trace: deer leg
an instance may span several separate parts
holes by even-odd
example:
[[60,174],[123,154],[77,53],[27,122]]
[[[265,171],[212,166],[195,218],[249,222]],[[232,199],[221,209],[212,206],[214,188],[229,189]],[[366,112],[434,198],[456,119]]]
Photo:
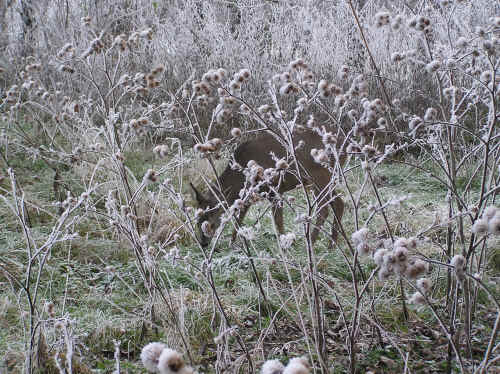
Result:
[[[236,219],[237,225],[237,227],[241,226],[242,223],[247,212],[249,208],[249,206],[245,205],[240,211],[239,215]],[[236,240],[237,232],[236,228],[234,228],[232,232],[231,240],[231,244]]]
[[279,234],[284,234],[283,212],[283,208],[280,205],[275,204],[273,208],[273,214],[274,224]]
[[318,217],[316,221],[316,224],[311,234],[311,242],[314,244],[318,237],[321,228],[328,216],[328,206],[324,206],[318,213]]
[[338,233],[338,227],[342,219],[343,214],[345,205],[342,199],[338,196],[332,201],[331,206],[334,212],[335,218],[334,223],[332,226],[331,236],[333,241],[337,241]]

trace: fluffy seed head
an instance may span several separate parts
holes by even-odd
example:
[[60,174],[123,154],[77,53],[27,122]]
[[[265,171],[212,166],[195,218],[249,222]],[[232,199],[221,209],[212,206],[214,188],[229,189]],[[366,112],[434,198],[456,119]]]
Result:
[[400,15],[396,15],[393,20],[391,24],[391,27],[396,31],[400,29],[403,19],[404,18]]
[[232,80],[234,81],[231,81],[229,86],[232,91],[237,91],[241,89],[241,83],[236,80]]
[[283,95],[287,95],[299,91],[293,83],[287,83],[280,88],[280,94]]
[[391,60],[392,62],[397,63],[403,61],[405,57],[404,53],[396,52],[395,52],[391,54]]
[[383,266],[379,271],[378,276],[381,281],[384,281],[389,279],[393,273],[393,272],[392,268],[385,266]]
[[417,278],[427,270],[427,264],[423,261],[419,259],[417,259],[412,265],[408,266],[408,267],[405,273],[408,278],[411,279],[415,279]]
[[498,236],[500,235],[500,214],[497,213],[488,223],[488,229],[489,233],[493,235]]
[[376,25],[377,27],[381,27],[388,24],[390,21],[390,14],[387,12],[379,12],[375,15]]
[[376,148],[372,146],[367,144],[362,149],[362,153],[367,156],[369,157],[373,157],[377,152]]
[[483,214],[483,218],[486,218],[488,221],[492,219],[496,214],[498,210],[499,209],[495,206],[491,205],[486,208]]
[[285,368],[283,364],[278,360],[267,360],[263,365],[262,367],[261,374],[282,374]]
[[436,72],[441,66],[441,62],[437,60],[434,60],[427,64],[426,67],[427,72],[432,73]]
[[458,48],[460,48],[462,49],[467,47],[468,43],[467,39],[464,37],[459,37],[456,44]]
[[431,107],[429,109],[428,107],[424,116],[424,120],[428,122],[430,122],[436,119],[438,113],[436,109]]
[[321,80],[318,84],[318,90],[320,91],[324,91],[326,90],[328,86],[328,82],[327,81],[323,79],[324,80]]
[[330,144],[336,144],[337,142],[337,137],[330,132],[326,132],[328,133],[323,134],[322,139],[323,144],[327,145]]
[[155,153],[158,157],[163,158],[164,158],[168,155],[169,149],[170,148],[166,145],[158,145],[153,149],[153,153]]
[[277,161],[275,167],[276,165],[276,169],[281,170],[287,169],[288,168],[288,164],[285,160],[281,159]]
[[167,348],[165,348],[162,352],[159,358],[158,363],[158,369],[161,374],[168,374],[179,373],[185,365],[184,361],[181,354],[174,350]]
[[485,71],[483,71],[480,76],[480,80],[485,83],[486,83],[490,82],[492,78],[492,74],[491,71],[487,70]]
[[383,262],[384,266],[391,266],[397,262],[396,258],[393,251],[390,251],[384,255]]
[[250,75],[250,71],[247,69],[242,69],[241,71],[240,69],[239,75],[245,80],[249,79],[251,74]]
[[427,278],[422,278],[418,280],[416,284],[417,288],[424,294],[426,294],[430,289],[432,285],[431,281]]
[[153,183],[156,182],[157,178],[156,172],[152,169],[148,169],[143,178],[143,183],[147,184],[153,182]]
[[45,304],[45,308],[48,315],[52,318],[56,317],[55,316],[55,306],[53,302],[49,302]]
[[290,361],[286,367],[283,372],[283,374],[309,374],[310,372],[309,365],[307,359],[304,357],[297,357],[299,358],[294,358],[290,360]]
[[362,256],[369,255],[372,251],[372,249],[369,244],[365,242],[361,242],[356,246],[356,250],[360,256]]
[[477,235],[483,234],[487,232],[489,227],[487,219],[481,218],[483,219],[479,219],[473,224],[472,228],[472,232]]
[[352,239],[355,244],[358,244],[365,241],[368,237],[369,233],[369,231],[367,228],[363,228],[353,233],[351,236]]
[[409,248],[408,244],[408,240],[405,238],[398,238],[394,243],[393,247],[395,248],[400,247],[404,247],[408,249]]
[[156,373],[158,372],[158,364],[160,356],[163,350],[166,349],[166,345],[162,343],[156,342],[152,342],[143,347],[140,357],[142,362],[144,366],[149,372]]
[[407,239],[407,243],[406,248],[411,249],[416,249],[417,247],[417,239],[414,237],[410,237],[412,238]]
[[231,136],[237,138],[235,137],[240,137],[242,133],[240,128],[233,128],[231,131]]
[[463,269],[466,263],[464,256],[460,255],[456,255],[451,259],[450,264],[450,265],[456,268],[460,268]]
[[417,304],[421,305],[425,304],[425,298],[422,293],[421,293],[417,291],[410,297],[409,302],[411,304]]
[[377,249],[373,257],[374,262],[379,266],[382,266],[383,262],[383,257],[384,259],[385,254],[389,252],[389,250],[382,248],[378,248],[380,249]]
[[408,251],[406,247],[396,247],[394,250],[394,255],[396,259],[397,262],[402,263],[406,262],[408,259]]

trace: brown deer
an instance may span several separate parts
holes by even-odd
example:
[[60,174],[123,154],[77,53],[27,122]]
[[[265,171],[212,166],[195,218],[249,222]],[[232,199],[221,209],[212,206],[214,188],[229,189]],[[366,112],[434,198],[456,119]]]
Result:
[[[239,212],[238,223],[242,222],[251,203],[249,198],[243,199],[247,202],[240,199],[240,192],[245,186],[259,193],[266,192],[271,201],[279,194],[292,190],[303,180],[304,184],[311,185],[314,189],[317,195],[322,194],[318,206],[322,207],[317,218],[316,224],[311,234],[312,243],[316,240],[322,225],[328,217],[328,206],[332,206],[337,221],[340,222],[344,209],[344,202],[328,186],[331,182],[332,174],[322,162],[330,163],[331,158],[327,156],[324,150],[326,145],[335,147],[335,137],[328,133],[321,136],[316,131],[305,129],[293,134],[293,143],[295,147],[295,158],[298,165],[288,166],[286,160],[293,163],[290,153],[275,134],[266,132],[238,146],[234,153],[233,158],[236,164],[228,165],[218,179],[219,185],[211,186],[208,196],[204,196],[191,184],[200,208],[205,211],[198,217],[199,240],[202,246],[207,246],[210,242],[210,237],[207,233],[207,227],[202,229],[202,225],[207,225],[213,232],[220,224],[220,219],[223,209],[220,203],[224,201],[232,208],[236,201]],[[279,204],[273,204],[273,212],[274,222],[279,233],[284,233],[283,220],[283,207]],[[336,240],[337,230],[332,226],[332,239]],[[248,171],[253,167],[256,173],[249,175]],[[346,156],[341,156],[340,165],[344,162]],[[238,170],[234,165],[241,166]]]

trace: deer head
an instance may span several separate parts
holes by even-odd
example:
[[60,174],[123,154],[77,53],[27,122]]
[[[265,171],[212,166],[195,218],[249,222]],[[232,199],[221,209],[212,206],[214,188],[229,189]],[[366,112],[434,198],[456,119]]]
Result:
[[223,211],[222,207],[220,205],[220,201],[211,191],[207,197],[200,193],[191,182],[190,185],[194,192],[198,207],[204,211],[198,218],[197,227],[198,225],[198,238],[202,246],[205,247],[210,243],[211,237],[220,225],[220,217]]

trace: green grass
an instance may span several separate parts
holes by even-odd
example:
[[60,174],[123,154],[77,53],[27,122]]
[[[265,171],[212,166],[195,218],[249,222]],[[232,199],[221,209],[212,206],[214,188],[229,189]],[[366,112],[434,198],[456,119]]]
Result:
[[[161,287],[151,299],[139,270],[137,259],[129,243],[118,233],[108,229],[108,220],[103,217],[90,215],[73,226],[81,237],[53,246],[40,278],[40,289],[37,302],[38,313],[46,320],[43,304],[49,300],[55,303],[57,317],[71,318],[74,332],[84,353],[80,359],[98,373],[110,372],[114,369],[113,340],[121,340],[122,369],[132,373],[144,372],[139,360],[140,349],[150,341],[162,341],[183,351],[181,340],[172,315],[172,309],[181,323],[196,364],[206,372],[212,372],[217,355],[213,339],[220,333],[221,315],[208,282],[196,275],[196,267],[186,268],[181,260],[174,263],[159,256],[156,276]],[[262,343],[268,355],[286,361],[295,356],[308,353],[301,330],[302,323],[311,330],[310,279],[305,279],[308,259],[303,240],[298,239],[285,253],[286,267],[278,250],[267,202],[251,208],[243,224],[251,226],[261,224],[250,251],[269,304],[264,303],[246,254],[239,243],[229,247],[230,228],[226,230],[212,264],[213,282],[228,319],[249,347],[253,347],[263,330],[268,332]],[[394,196],[410,196],[399,206],[389,207],[386,212],[397,236],[408,236],[433,222],[435,210],[445,209],[446,188],[423,172],[395,163],[378,168],[376,174],[383,177],[378,188],[384,202]],[[332,249],[324,236],[314,247],[314,256],[322,261],[317,265],[319,292],[322,296],[326,328],[331,330],[340,318],[337,296],[343,304],[347,319],[351,318],[353,297],[352,274],[338,248]],[[21,314],[29,309],[24,291],[0,272],[0,284],[4,289],[0,301],[0,351],[23,353],[22,323]],[[50,204],[54,199],[52,170],[43,162],[30,160],[20,154],[11,162],[27,199],[57,217],[57,209]],[[0,208],[0,256],[3,266],[19,279],[23,281],[27,262],[26,242],[18,221],[2,202]],[[385,330],[395,336],[408,336],[413,326],[404,320],[396,280],[384,283],[375,281],[369,292],[375,299],[374,311]],[[378,367],[393,373],[405,365],[394,347],[378,347],[374,337],[372,342],[358,353],[358,367],[360,371]],[[27,204],[33,236],[39,245],[50,233],[54,218],[45,212]],[[147,169],[158,165],[150,153],[140,149],[126,154],[126,165],[139,183]],[[346,352],[342,347],[346,338],[339,335],[330,354],[334,372],[345,372]],[[204,257],[188,237],[179,244],[180,256],[188,256],[188,261],[202,269]],[[436,249],[444,243],[444,229],[431,232],[431,243],[420,249],[434,259],[441,260],[441,252]],[[410,319],[419,323],[423,321],[440,330],[429,309],[410,306]],[[76,196],[84,190],[74,170],[66,169],[60,176]],[[446,272],[442,268],[439,278],[433,273],[436,292],[433,296],[440,307],[445,298]],[[383,221],[378,214],[368,225],[380,239],[388,238]],[[61,341],[61,336],[56,333],[51,321],[40,326],[50,345]],[[490,274],[494,275],[500,267],[497,250],[493,248],[486,256]],[[285,227],[287,232],[300,230],[291,209],[285,208]],[[356,229],[352,210],[346,210],[344,222],[348,235]],[[376,201],[368,185],[359,203],[364,207]],[[366,277],[376,268],[370,260],[362,260],[361,266]],[[353,186],[360,187],[361,177],[358,169],[348,176]],[[478,293],[478,305],[488,304],[488,297],[482,291]],[[363,302],[363,313],[370,313],[370,297]],[[369,214],[364,209],[358,224],[362,225]],[[300,191],[293,191],[299,203],[305,202]],[[420,364],[416,356],[411,365],[417,372]],[[238,347],[232,335],[229,339],[231,349]],[[34,281],[39,264],[35,263],[31,280]],[[372,331],[362,317],[363,331]],[[340,248],[349,253],[346,243],[339,241]],[[276,349],[286,343],[289,348],[287,352]],[[459,179],[458,187],[462,189],[466,180]],[[33,172],[41,174],[40,178],[29,178]],[[105,211],[103,199],[96,207]],[[491,289],[498,296],[500,292],[497,285]],[[147,189],[157,193],[157,184]],[[347,192],[339,187],[348,202]],[[2,188],[9,189],[8,183],[3,182]],[[115,272],[105,271],[111,265]],[[485,339],[489,330],[479,336]],[[473,184],[473,190],[477,191],[479,185]],[[167,304],[160,295],[167,296]],[[435,368],[441,370],[436,359]]]

